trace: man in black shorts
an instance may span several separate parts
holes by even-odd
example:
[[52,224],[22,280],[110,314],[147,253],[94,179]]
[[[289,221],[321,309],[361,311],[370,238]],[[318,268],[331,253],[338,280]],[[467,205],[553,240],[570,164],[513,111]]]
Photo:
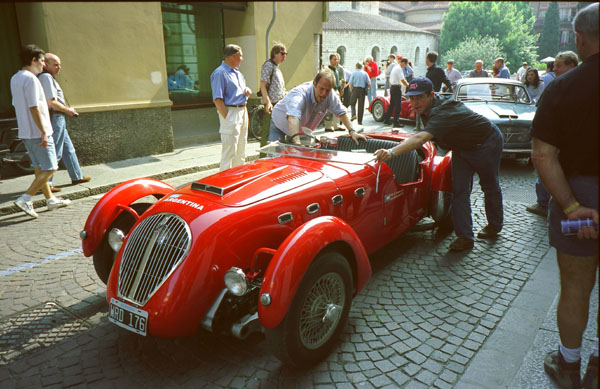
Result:
[[415,78],[409,84],[406,95],[410,97],[412,108],[420,114],[425,126],[422,131],[389,150],[381,149],[376,151],[375,155],[381,162],[395,156],[418,148],[427,141],[434,140],[442,147],[453,151],[452,160],[452,183],[453,189],[452,212],[452,220],[457,239],[450,245],[450,249],[456,251],[471,249],[474,245],[474,238],[472,222],[470,197],[473,174],[477,172],[485,199],[485,208],[488,225],[478,233],[478,238],[491,238],[499,233],[503,225],[503,214],[502,195],[498,176],[503,144],[503,138],[498,128],[486,118],[472,111],[462,103],[458,101],[435,96],[432,82],[427,78]]
[[[591,218],[597,227],[598,223],[598,168],[599,94],[598,54],[599,50],[598,21],[598,2],[582,9],[573,20],[578,54],[583,61],[581,65],[558,77],[547,87],[542,96],[532,125],[533,145],[533,161],[542,182],[552,196],[549,208],[549,244],[556,248],[560,277],[561,288],[557,311],[557,320],[560,338],[558,349],[549,353],[544,362],[545,371],[563,387],[581,387],[580,366],[582,337],[588,321],[589,301],[596,279],[598,268],[598,232],[592,227],[583,227],[576,236],[566,236],[561,233],[561,220]],[[598,338],[596,338],[593,352],[589,359],[583,384],[583,388],[597,388],[598,352]]]

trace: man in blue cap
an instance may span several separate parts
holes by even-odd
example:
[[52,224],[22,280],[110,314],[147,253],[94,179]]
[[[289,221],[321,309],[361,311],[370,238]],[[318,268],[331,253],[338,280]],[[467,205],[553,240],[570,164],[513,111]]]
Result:
[[429,79],[421,77],[412,80],[408,86],[406,95],[410,98],[412,108],[419,113],[425,126],[423,130],[391,149],[380,149],[375,152],[375,156],[382,161],[421,147],[423,143],[433,140],[441,147],[453,151],[452,160],[452,184],[453,188],[452,219],[457,239],[449,245],[451,250],[456,251],[471,249],[474,245],[474,237],[472,223],[470,197],[473,174],[477,172],[485,199],[485,208],[488,224],[478,234],[478,238],[493,238],[501,231],[503,224],[503,214],[502,195],[498,175],[503,146],[503,138],[498,128],[486,118],[472,111],[461,102],[436,96],[433,90],[433,84]]

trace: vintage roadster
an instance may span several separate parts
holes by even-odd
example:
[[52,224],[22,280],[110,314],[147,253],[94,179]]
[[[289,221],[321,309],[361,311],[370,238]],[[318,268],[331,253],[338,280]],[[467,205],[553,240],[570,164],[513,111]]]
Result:
[[[373,115],[373,119],[378,122],[383,121],[384,115],[387,111],[390,104],[390,98],[385,96],[378,96],[373,99],[368,108],[368,111]],[[402,96],[401,111],[399,116],[401,120],[402,119],[412,120],[412,121],[416,120],[416,111],[412,110],[411,106],[410,101],[406,96]]]
[[[448,219],[451,198],[450,155],[438,156],[434,144],[426,143],[418,150],[381,163],[373,159],[375,149],[392,147],[411,135],[381,132],[372,134],[358,145],[348,136],[313,138],[310,145],[272,143],[262,148],[265,158],[203,178],[177,190],[165,183],[152,179],[135,179],[122,183],[103,196],[91,211],[81,235],[84,255],[91,256],[99,278],[107,284],[108,319],[113,323],[143,336],[176,337],[192,335],[200,328],[244,339],[254,331],[263,331],[275,354],[285,363],[298,367],[314,363],[327,354],[346,322],[352,299],[370,279],[371,271],[368,255],[390,242],[428,216],[440,222]],[[153,203],[145,202],[146,198],[159,199]]]

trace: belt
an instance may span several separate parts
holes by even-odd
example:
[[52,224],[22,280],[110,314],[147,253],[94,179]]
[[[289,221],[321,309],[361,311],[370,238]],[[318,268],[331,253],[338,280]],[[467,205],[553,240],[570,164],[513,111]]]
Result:
[[235,107],[239,108],[246,107],[246,104],[242,104],[244,105],[226,105],[226,107]]

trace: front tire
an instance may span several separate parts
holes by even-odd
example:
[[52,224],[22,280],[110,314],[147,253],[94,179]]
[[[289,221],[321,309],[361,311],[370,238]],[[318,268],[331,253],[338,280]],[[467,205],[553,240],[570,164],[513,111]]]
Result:
[[250,135],[257,140],[261,140],[262,127],[266,112],[265,109],[258,108],[252,112],[250,116],[249,123]]
[[[117,217],[108,229],[98,248],[93,255],[93,262],[95,270],[102,283],[107,284],[117,253],[115,253],[108,243],[108,234],[112,228],[118,228],[127,236],[131,228],[136,221],[133,215],[126,211],[122,211]],[[139,203],[130,205],[140,216],[153,204],[148,203]]]
[[288,312],[280,325],[276,329],[266,331],[266,335],[273,352],[284,364],[296,367],[305,367],[318,362],[328,354],[345,325],[351,304],[352,278],[352,273],[346,258],[337,252],[327,251],[318,256],[308,269],[299,286]]
[[373,117],[376,122],[382,122],[385,112],[384,105],[382,101],[380,100],[375,100],[372,104],[372,113]]

